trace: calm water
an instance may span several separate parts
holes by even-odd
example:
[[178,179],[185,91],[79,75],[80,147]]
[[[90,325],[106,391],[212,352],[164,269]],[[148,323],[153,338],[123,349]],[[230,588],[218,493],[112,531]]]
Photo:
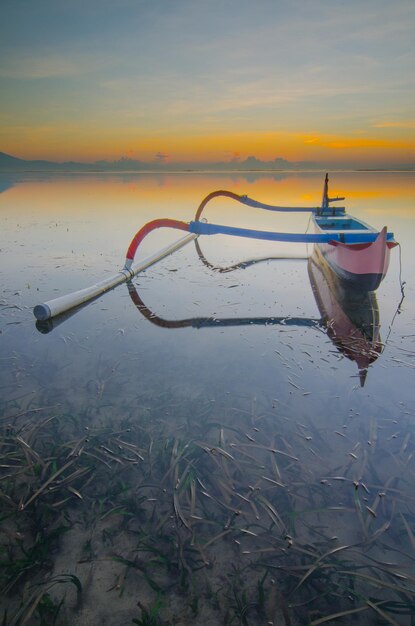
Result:
[[[415,498],[413,494],[415,443],[414,419],[415,317],[414,273],[415,203],[414,173],[332,173],[330,184],[331,195],[345,195],[348,212],[379,228],[386,224],[402,246],[391,251],[391,268],[374,296],[362,302],[327,286],[327,276],[314,269],[314,285],[327,307],[354,320],[353,340],[339,337],[336,321],[322,321],[306,259],[312,248],[217,237],[199,239],[199,250],[193,243],[98,300],[56,326],[38,330],[31,310],[35,304],[89,285],[119,269],[132,236],[147,221],[161,216],[190,221],[201,199],[214,189],[228,189],[270,204],[318,205],[322,194],[323,174],[214,174],[18,176],[0,177],[1,250],[0,285],[0,370],[2,445],[8,459],[4,464],[2,501],[3,603],[18,624],[18,608],[52,623],[54,605],[57,622],[128,624],[151,613],[160,624],[274,623],[317,624],[339,612],[354,623],[384,623],[385,614],[400,624],[410,623],[415,610]],[[216,199],[204,211],[208,221],[265,229],[305,232],[309,217],[280,215],[248,208],[226,199]],[[22,558],[21,532],[26,555],[40,534],[52,551],[19,573],[9,563]],[[175,232],[157,231],[146,239],[136,261],[178,238]],[[49,600],[38,601],[28,590],[33,582],[41,584]],[[82,587],[80,602],[74,579],[49,587],[61,575],[73,575]],[[375,337],[372,342],[354,338],[367,326]]]

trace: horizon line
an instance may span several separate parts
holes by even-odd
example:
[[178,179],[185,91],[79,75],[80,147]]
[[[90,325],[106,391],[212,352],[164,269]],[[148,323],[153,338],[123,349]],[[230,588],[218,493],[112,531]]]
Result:
[[276,157],[271,160],[262,160],[251,154],[243,160],[223,161],[179,161],[175,163],[164,161],[147,161],[123,156],[116,160],[99,159],[94,161],[78,161],[72,160],[60,161],[44,159],[24,159],[5,152],[0,151],[0,171],[35,173],[41,171],[47,171],[51,173],[165,173],[221,173],[233,173],[244,172],[259,173],[315,171],[406,171],[410,172],[415,170],[415,163],[390,163],[379,164],[363,163],[357,164],[314,161],[290,161],[282,157]]

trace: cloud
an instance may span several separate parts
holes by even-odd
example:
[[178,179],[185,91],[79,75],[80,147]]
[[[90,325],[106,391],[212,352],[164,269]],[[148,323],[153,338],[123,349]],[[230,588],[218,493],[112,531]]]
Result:
[[203,123],[233,114],[240,114],[245,120],[247,116],[257,118],[260,111],[268,113],[271,122],[275,122],[277,112],[285,112],[289,115],[293,105],[304,105],[309,109],[311,105],[328,106],[331,100],[336,101],[331,115],[344,113],[344,106],[339,106],[338,98],[346,98],[348,103],[367,101],[371,102],[381,94],[385,95],[394,94],[407,87],[406,82],[400,82],[397,77],[393,84],[385,84],[377,77],[371,76],[370,81],[365,74],[362,79],[346,76],[341,82],[333,84],[326,79],[333,73],[329,65],[324,71],[320,68],[318,78],[305,68],[295,74],[280,67],[267,74],[264,69],[257,69],[255,79],[251,76],[249,71],[241,75],[229,70],[225,67],[221,73],[208,73],[195,79],[192,75],[181,74],[177,69],[169,74],[163,71],[153,75],[136,70],[130,75],[107,78],[100,81],[100,87],[113,94],[113,102],[124,102],[126,92],[130,103],[133,102],[135,114],[141,115],[156,111],[161,118],[167,117],[185,120],[187,126],[192,119]]
[[225,158],[227,162],[228,160],[232,163],[236,163],[240,162],[241,158],[241,156],[240,152],[234,151],[225,151]]
[[304,144],[311,144],[312,146],[337,150],[384,148],[382,149],[410,148],[412,144],[410,141],[406,141],[395,139],[382,139],[374,137],[358,137],[342,135],[335,135],[322,134],[303,138]]
[[407,120],[405,121],[393,121],[374,124],[371,126],[374,128],[403,128],[403,129],[407,128],[411,129],[415,128],[415,120]]
[[39,79],[61,77],[69,77],[96,71],[103,67],[107,67],[108,63],[100,56],[89,56],[82,53],[65,52],[59,53],[52,51],[45,51],[37,55],[29,54],[17,54],[13,56],[6,56],[0,63],[0,77],[4,78],[21,79]]
[[155,155],[155,161],[160,164],[162,163],[166,163],[169,157],[169,155],[165,153],[159,152],[158,151]]

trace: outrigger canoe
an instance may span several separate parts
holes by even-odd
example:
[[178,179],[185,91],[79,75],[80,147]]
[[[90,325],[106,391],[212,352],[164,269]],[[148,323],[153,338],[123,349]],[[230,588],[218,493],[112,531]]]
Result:
[[[318,207],[287,207],[265,204],[252,199],[245,195],[239,195],[229,191],[220,190],[210,193],[202,202],[198,208],[193,221],[187,222],[166,218],[156,219],[144,225],[133,238],[127,251],[124,267],[117,273],[90,287],[35,306],[34,315],[39,320],[47,320],[88,302],[120,284],[128,281],[136,275],[201,235],[212,235],[219,234],[272,241],[317,244],[324,258],[339,278],[345,281],[354,288],[373,292],[378,286],[388,270],[390,249],[397,245],[392,232],[388,232],[386,226],[379,231],[346,213],[344,207],[330,207],[331,203],[345,198],[328,198],[328,174],[325,175],[322,205]],[[311,213],[315,229],[315,233],[287,233],[246,229],[209,223],[200,217],[208,202],[218,196],[229,197],[251,207],[278,212],[306,212]],[[135,255],[141,242],[149,233],[158,228],[171,228],[184,231],[187,235],[138,264],[134,264]]]
[[[168,227],[180,229],[198,235],[208,235],[221,234],[273,241],[299,243],[312,243],[318,245],[324,258],[339,278],[347,281],[350,286],[366,291],[376,290],[386,273],[389,265],[390,249],[396,245],[393,233],[387,231],[386,226],[379,231],[360,220],[347,214],[344,207],[330,207],[332,202],[344,200],[344,197],[328,198],[328,174],[325,175],[324,187],[321,207],[286,207],[269,205],[258,202],[246,196],[241,196],[228,191],[216,191],[210,194],[203,200],[196,213],[195,220],[189,223],[166,219],[150,221],[136,234],[129,247],[124,269],[130,269],[137,249],[143,238],[155,228]],[[316,233],[287,233],[252,230],[213,224],[201,220],[202,212],[209,201],[218,195],[232,198],[248,206],[274,211],[295,212],[311,212]]]
[[387,272],[390,258],[390,249],[397,245],[393,238],[393,234],[387,232],[386,226],[379,232],[364,222],[345,213],[341,213],[336,209],[330,207],[330,203],[345,198],[337,198],[329,199],[328,194],[328,176],[326,173],[321,211],[313,216],[313,220],[316,233],[328,235],[336,235],[336,239],[323,243],[317,244],[324,258],[338,276],[352,286],[365,291],[375,291]]

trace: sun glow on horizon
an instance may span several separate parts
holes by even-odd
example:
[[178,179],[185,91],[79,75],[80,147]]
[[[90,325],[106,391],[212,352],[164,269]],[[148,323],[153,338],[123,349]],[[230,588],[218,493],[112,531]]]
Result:
[[123,2],[121,8],[96,0],[85,4],[45,1],[40,4],[5,3],[0,29],[0,151],[25,159],[90,162],[98,160],[116,161],[123,157],[159,164],[235,163],[252,156],[261,161],[285,160],[372,166],[415,163],[415,124],[413,112],[415,85],[413,81],[415,9],[414,0],[376,1],[376,12],[356,0],[351,0],[345,5],[319,0],[295,3],[231,0],[227,3],[183,0],[174,5],[157,0],[153,3]]
[[2,150],[22,159],[41,159],[59,162],[74,161],[87,163],[101,160],[116,161],[124,158],[157,164],[200,163],[230,163],[234,165],[251,157],[266,162],[282,159],[292,162],[324,162],[341,163],[347,161],[361,163],[369,161],[375,164],[382,160],[393,162],[410,162],[415,160],[414,142],[409,139],[369,136],[306,134],[283,132],[267,132],[219,133],[192,135],[176,135],[169,133],[162,137],[146,135],[134,139],[130,133],[118,133],[115,138],[111,129],[87,133],[63,132],[64,139],[60,139],[61,131],[57,129],[53,132],[46,130],[42,133],[38,131],[26,133],[24,142],[11,138],[3,143]]

